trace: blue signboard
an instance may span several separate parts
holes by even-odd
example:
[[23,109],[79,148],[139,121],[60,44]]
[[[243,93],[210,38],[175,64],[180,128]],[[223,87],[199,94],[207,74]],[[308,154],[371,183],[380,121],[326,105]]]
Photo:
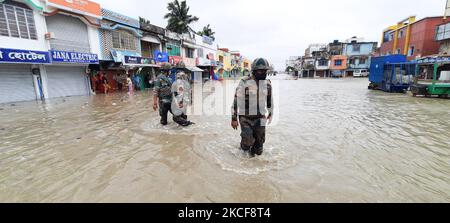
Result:
[[125,51],[115,50],[111,50],[112,57],[113,57],[115,62],[119,63],[123,63],[124,61],[125,56],[134,57],[140,57],[141,55],[139,53],[135,52]]
[[0,48],[0,63],[25,63],[44,64],[48,64],[52,61],[50,61],[50,56],[49,52],[35,51],[26,50],[8,49]]
[[159,51],[155,51],[154,56],[156,62],[158,63],[165,62],[169,62],[169,57],[168,53],[161,52]]
[[56,51],[51,51],[52,62],[59,63],[70,63],[91,64],[97,64],[99,63],[98,56],[97,54],[81,53],[74,52]]

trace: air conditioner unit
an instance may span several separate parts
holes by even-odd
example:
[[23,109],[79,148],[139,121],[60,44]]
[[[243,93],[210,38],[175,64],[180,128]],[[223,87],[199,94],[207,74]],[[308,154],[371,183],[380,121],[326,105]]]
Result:
[[55,39],[55,33],[53,32],[49,32],[45,34],[45,39],[48,40]]

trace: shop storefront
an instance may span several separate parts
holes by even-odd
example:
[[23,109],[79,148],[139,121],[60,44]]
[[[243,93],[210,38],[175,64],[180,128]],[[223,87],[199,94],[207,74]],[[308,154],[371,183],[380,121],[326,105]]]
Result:
[[42,64],[48,64],[51,62],[49,52],[24,50],[0,48],[0,103],[4,103],[22,101],[27,101],[43,99],[44,97],[41,73]]
[[155,59],[151,58],[125,56],[123,65],[131,70],[135,71],[134,77],[135,83],[136,84],[138,85],[139,89],[148,89],[153,87],[152,83],[151,81],[156,79],[157,72],[159,67],[157,64]]
[[49,98],[65,97],[70,96],[82,96],[90,94],[89,72],[88,68],[89,64],[99,64],[98,55],[94,54],[59,51],[51,51],[52,65],[46,67],[48,90]]
[[99,65],[98,55],[99,51],[98,29],[100,26],[98,19],[101,18],[101,12],[100,5],[94,2],[86,1],[82,3],[78,1],[68,2],[49,0],[47,6],[49,12],[45,13],[48,32],[46,36],[50,43],[50,51],[52,64],[45,67],[46,71],[46,77],[48,97],[53,98],[73,96],[86,96],[90,95],[89,64]]
[[203,69],[202,76],[203,81],[214,79],[214,71],[217,66],[216,62],[214,59],[214,54],[211,53],[207,55],[206,58],[198,57],[196,62],[198,69],[199,67],[202,71]]
[[[102,9],[102,14],[103,18],[101,22],[100,36],[101,54],[98,69],[96,70],[99,75],[94,79],[96,80],[105,76],[111,88],[111,92],[115,92],[125,90],[124,85],[128,75],[133,76],[141,66],[130,66],[124,58],[142,58],[141,49],[141,44],[142,32],[140,29],[140,25],[138,20],[111,11],[106,9]],[[98,85],[95,90],[98,92],[104,92],[103,85]]]

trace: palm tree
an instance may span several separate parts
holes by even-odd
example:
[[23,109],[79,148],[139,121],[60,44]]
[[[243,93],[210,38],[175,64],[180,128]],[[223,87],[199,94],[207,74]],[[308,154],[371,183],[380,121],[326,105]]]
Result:
[[173,2],[168,3],[167,9],[170,11],[163,17],[168,20],[168,24],[166,28],[168,30],[179,34],[188,33],[193,30],[189,27],[190,24],[199,20],[199,18],[191,15],[189,15],[189,9],[191,9],[187,6],[186,1],[181,1],[181,4],[178,0],[174,0]]
[[198,32],[198,35],[205,36],[207,36],[213,39],[214,40],[215,40],[215,36],[214,38],[215,32],[213,32],[210,26],[210,24],[209,24],[203,28],[203,30]]

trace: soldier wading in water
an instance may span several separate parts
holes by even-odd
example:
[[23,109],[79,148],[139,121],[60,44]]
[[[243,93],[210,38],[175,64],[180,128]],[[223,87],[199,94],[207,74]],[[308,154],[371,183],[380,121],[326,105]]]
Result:
[[[168,119],[168,112],[172,113],[174,122],[182,126],[188,126],[194,123],[188,121],[184,111],[186,104],[184,101],[176,100],[179,102],[173,104],[174,98],[174,94],[178,97],[178,93],[172,91],[172,82],[169,76],[172,66],[168,63],[164,63],[161,68],[161,72],[154,83],[154,87],[153,91],[154,95],[154,102],[153,109],[156,111],[159,107],[159,111],[161,118],[160,124],[164,125],[168,125],[167,117]],[[180,108],[183,111],[179,112]]]
[[244,77],[240,82],[236,90],[232,111],[232,120],[231,125],[236,131],[240,123],[241,129],[241,149],[247,152],[249,152],[252,157],[256,155],[261,156],[263,153],[263,148],[265,141],[266,129],[266,125],[272,121],[273,113],[273,102],[271,81],[267,80],[267,73],[271,66],[265,58],[257,58],[252,65],[252,75],[248,77]]

